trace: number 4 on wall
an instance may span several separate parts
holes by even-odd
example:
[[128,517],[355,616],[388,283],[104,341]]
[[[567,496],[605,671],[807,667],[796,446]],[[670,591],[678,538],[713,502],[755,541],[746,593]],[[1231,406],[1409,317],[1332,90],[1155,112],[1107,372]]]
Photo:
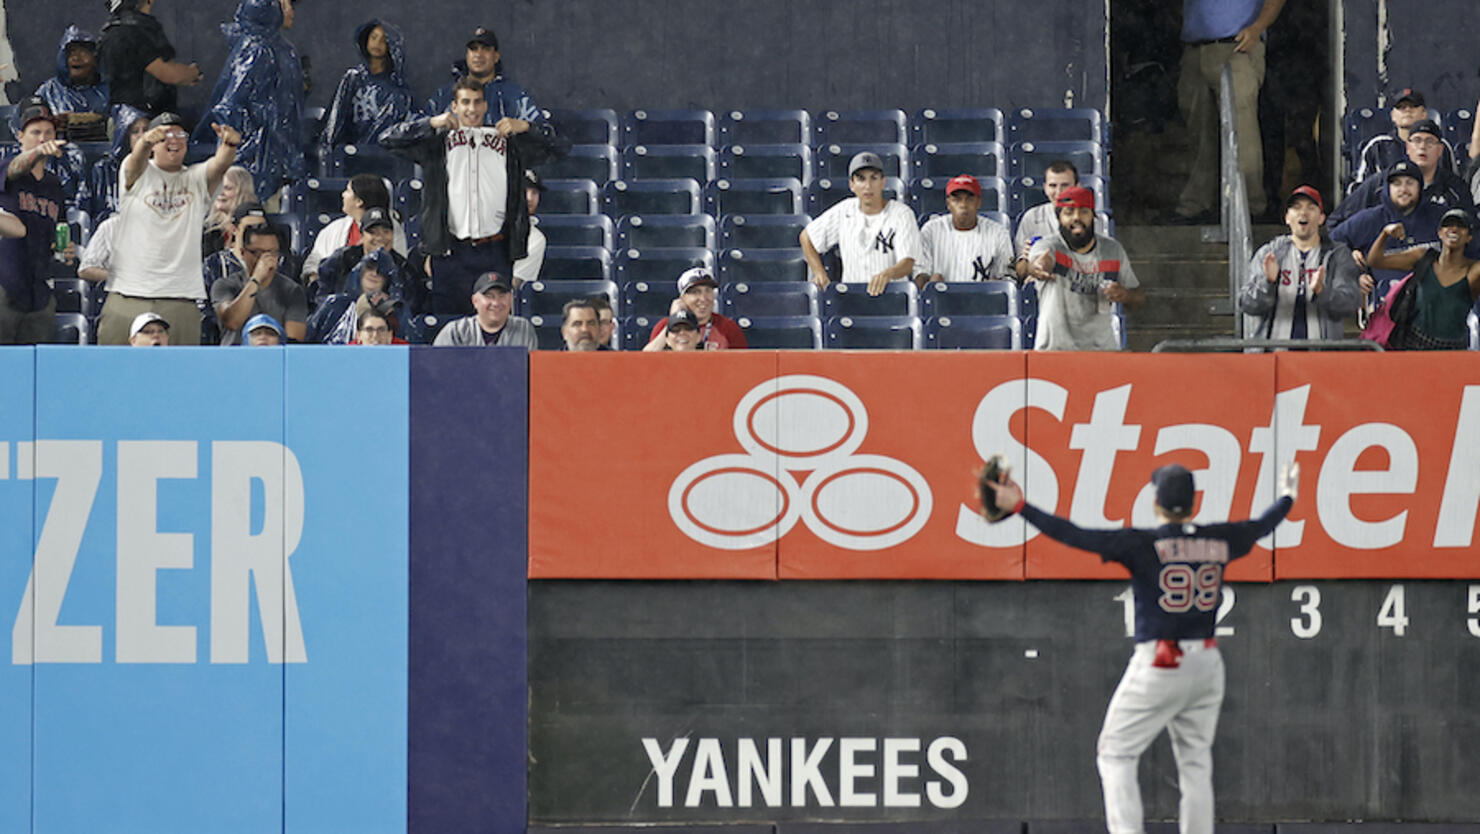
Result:
[[1400,637],[1404,636],[1409,621],[1406,615],[1405,602],[1405,590],[1403,585],[1393,585],[1389,589],[1377,617],[1377,623],[1379,627],[1391,628],[1395,636]]

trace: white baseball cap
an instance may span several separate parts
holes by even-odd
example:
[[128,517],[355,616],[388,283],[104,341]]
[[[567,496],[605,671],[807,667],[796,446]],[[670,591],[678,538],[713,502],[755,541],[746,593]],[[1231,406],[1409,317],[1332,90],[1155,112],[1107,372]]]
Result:
[[135,317],[131,325],[128,338],[132,338],[148,325],[155,322],[161,323],[167,331],[170,326],[167,320],[155,312],[150,311],[142,313]]

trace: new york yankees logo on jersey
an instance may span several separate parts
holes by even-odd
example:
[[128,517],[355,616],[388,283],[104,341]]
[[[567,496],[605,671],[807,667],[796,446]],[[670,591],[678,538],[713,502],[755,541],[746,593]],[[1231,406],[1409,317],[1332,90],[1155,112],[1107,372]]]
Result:
[[876,234],[873,244],[873,248],[877,251],[891,253],[894,251],[894,241],[896,232],[892,229],[886,231],[882,230]]

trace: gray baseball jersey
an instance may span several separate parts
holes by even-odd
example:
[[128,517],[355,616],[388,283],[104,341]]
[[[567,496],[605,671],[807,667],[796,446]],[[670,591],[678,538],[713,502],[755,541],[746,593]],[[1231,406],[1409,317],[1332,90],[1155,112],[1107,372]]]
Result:
[[916,263],[916,274],[941,274],[946,281],[979,281],[1015,277],[1013,247],[1008,231],[999,223],[979,215],[975,227],[964,231],[956,229],[949,215],[938,215],[925,223],[921,230],[922,252]]
[[876,274],[895,265],[905,258],[919,260],[921,252],[920,233],[914,212],[898,200],[887,200],[882,211],[869,216],[860,209],[858,198],[847,198],[834,206],[806,225],[806,233],[819,253],[824,252],[836,245],[840,248],[844,282],[868,282]]

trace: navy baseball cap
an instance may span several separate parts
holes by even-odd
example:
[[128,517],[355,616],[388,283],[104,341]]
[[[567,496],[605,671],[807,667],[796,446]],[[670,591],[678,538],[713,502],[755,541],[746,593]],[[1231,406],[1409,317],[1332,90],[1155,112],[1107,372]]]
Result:
[[255,217],[260,217],[266,220],[267,216],[264,206],[260,203],[256,202],[250,202],[239,205],[234,209],[232,218],[233,222],[239,222],[243,219],[250,216]]
[[1423,183],[1423,175],[1418,166],[1406,159],[1396,163],[1388,169],[1386,180],[1390,183],[1396,178],[1405,176],[1415,179],[1421,186]]
[[18,122],[18,130],[22,130],[33,121],[42,120],[55,122],[53,114],[43,98],[36,96],[32,96],[23,103],[20,110],[20,116]]
[[182,117],[175,113],[169,112],[162,112],[154,117],[149,123],[148,127],[151,129],[162,126],[186,126]]
[[698,329],[698,323],[697,319],[693,313],[687,309],[681,309],[669,315],[666,327],[670,330],[683,328]]
[[468,40],[466,45],[470,48],[476,45],[499,49],[499,43],[494,31],[486,27],[479,26],[475,29],[473,34]]
[[473,295],[482,294],[493,289],[499,289],[505,292],[511,292],[512,288],[507,278],[498,272],[490,271],[484,273],[478,278],[473,286]]
[[1392,90],[1388,96],[1389,106],[1396,106],[1405,101],[1421,107],[1426,106],[1425,96],[1409,87],[1403,87]]
[[1178,464],[1170,464],[1159,468],[1153,473],[1152,482],[1156,488],[1156,505],[1175,515],[1187,515],[1191,513],[1195,497],[1195,488],[1192,472]]
[[1440,228],[1449,225],[1463,224],[1465,228],[1473,230],[1474,224],[1474,219],[1470,213],[1462,208],[1455,208],[1447,211],[1441,216]]
[[362,231],[368,231],[374,228],[393,228],[393,222],[389,214],[385,209],[378,207],[372,207],[365,210],[360,221],[360,227]]
[[1420,133],[1427,133],[1437,138],[1442,139],[1442,132],[1438,124],[1432,120],[1428,119],[1423,119],[1414,123],[1409,130],[1410,138],[1413,134]]

